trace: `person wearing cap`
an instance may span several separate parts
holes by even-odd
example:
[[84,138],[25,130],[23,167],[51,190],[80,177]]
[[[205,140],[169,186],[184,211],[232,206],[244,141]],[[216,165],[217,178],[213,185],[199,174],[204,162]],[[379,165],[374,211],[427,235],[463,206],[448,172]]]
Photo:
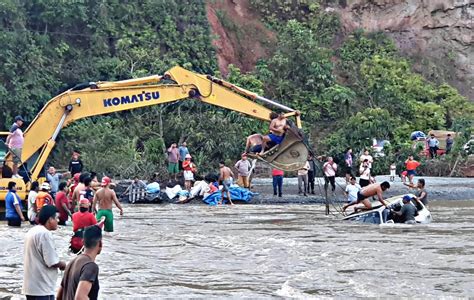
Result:
[[107,232],[113,232],[113,217],[112,204],[114,203],[120,211],[120,215],[123,215],[123,209],[120,204],[118,200],[114,190],[110,189],[111,180],[108,176],[104,176],[101,183],[102,187],[95,195],[93,201],[92,207],[94,212],[98,203],[99,209],[96,215],[96,219],[99,220],[103,217],[105,217],[105,223],[104,230]]
[[101,253],[102,247],[102,229],[98,226],[90,226],[85,228],[83,236],[84,246],[84,253],[79,255],[72,260],[67,266],[57,293],[57,300],[82,299],[97,299],[99,290],[99,280],[98,278],[99,270],[98,266],[95,262],[96,257]]
[[22,292],[29,299],[54,299],[56,285],[58,274],[58,269],[64,270],[66,266],[65,262],[60,260],[56,251],[51,231],[57,230],[58,222],[56,215],[57,211],[55,206],[51,205],[44,205],[41,209],[38,215],[40,225],[32,227],[27,233],[25,237],[24,252],[24,274]]
[[192,158],[190,154],[189,153],[185,155],[185,160],[182,164],[184,180],[185,180],[185,189],[189,191],[190,191],[192,186],[192,182],[194,181],[194,174],[196,171],[196,165],[192,162]]
[[6,139],[5,143],[9,148],[12,153],[13,157],[13,169],[12,167],[13,174],[12,178],[23,178],[18,175],[18,165],[22,163],[21,160],[23,144],[24,144],[24,137],[23,132],[21,128],[25,120],[20,116],[16,116]]
[[78,173],[81,173],[83,169],[83,164],[79,157],[80,157],[80,151],[76,150],[74,150],[72,154],[71,161],[70,159],[68,170],[70,172],[71,176],[73,176]]
[[41,184],[40,189],[37,196],[36,197],[36,206],[38,214],[39,212],[43,206],[48,205],[55,205],[55,203],[53,199],[49,193],[50,187],[49,183],[45,182]]
[[417,208],[411,203],[412,197],[406,194],[403,198],[403,205],[400,211],[397,211],[391,210],[392,213],[401,217],[401,223],[410,224],[415,224],[416,222],[414,217],[418,215]]
[[25,221],[22,210],[23,208],[22,203],[20,198],[16,192],[16,182],[12,181],[8,183],[8,192],[5,199],[5,206],[6,210],[5,213],[5,217],[9,226],[20,227],[21,223]]
[[248,161],[247,153],[241,153],[241,158],[234,166],[237,170],[238,175],[238,179],[237,183],[242,187],[246,188],[250,188],[250,182],[251,168],[251,164],[249,160]]

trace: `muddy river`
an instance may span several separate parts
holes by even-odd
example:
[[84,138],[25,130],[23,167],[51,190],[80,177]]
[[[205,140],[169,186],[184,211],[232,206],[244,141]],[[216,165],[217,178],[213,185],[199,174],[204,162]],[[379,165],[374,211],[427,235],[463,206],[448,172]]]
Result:
[[[116,219],[116,234],[104,237],[104,249],[97,259],[100,269],[101,299],[154,298],[159,297],[180,298],[221,298],[225,297],[246,298],[295,297],[299,298],[342,297],[383,297],[387,296],[422,297],[474,297],[474,201],[437,201],[430,204],[435,223],[427,225],[394,225],[388,226],[362,225],[341,222],[338,216],[325,216],[323,205],[238,205],[234,207],[209,207],[202,205],[125,205],[125,215]],[[19,229],[10,229],[2,220],[0,227],[0,299],[22,299],[20,292],[23,273],[22,266],[23,238],[30,225]],[[63,259],[70,260],[67,248],[71,227],[62,227],[54,234],[58,251]]]

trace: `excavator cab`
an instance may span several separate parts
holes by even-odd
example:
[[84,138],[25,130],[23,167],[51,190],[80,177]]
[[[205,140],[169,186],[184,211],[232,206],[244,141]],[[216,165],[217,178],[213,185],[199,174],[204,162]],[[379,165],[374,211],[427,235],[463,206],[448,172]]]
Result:
[[262,161],[275,168],[285,171],[295,171],[304,167],[306,163],[309,151],[304,141],[304,137],[300,130],[295,126],[291,126],[286,132],[282,143],[274,146],[267,150],[261,155],[253,153],[248,153],[249,157]]

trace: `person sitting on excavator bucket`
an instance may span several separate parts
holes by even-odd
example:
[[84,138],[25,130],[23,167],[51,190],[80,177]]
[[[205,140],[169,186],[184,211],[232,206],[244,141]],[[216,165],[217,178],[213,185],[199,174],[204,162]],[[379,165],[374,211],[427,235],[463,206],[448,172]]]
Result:
[[246,144],[245,153],[259,153],[262,151],[263,135],[255,132],[251,132],[253,133],[251,135],[247,137]]
[[269,127],[270,133],[269,135],[263,136],[262,150],[261,150],[260,154],[263,154],[267,147],[270,148],[276,145],[281,144],[284,139],[286,131],[289,127],[287,124],[287,119],[283,113],[278,114],[274,112],[271,112],[270,115],[271,122]]

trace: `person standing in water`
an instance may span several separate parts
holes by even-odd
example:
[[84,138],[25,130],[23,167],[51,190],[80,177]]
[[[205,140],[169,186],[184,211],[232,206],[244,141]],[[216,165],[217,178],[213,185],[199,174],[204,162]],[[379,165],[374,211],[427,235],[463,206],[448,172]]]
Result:
[[222,204],[224,199],[225,194],[227,194],[227,197],[231,205],[234,205],[231,199],[230,188],[233,182],[233,179],[234,175],[232,171],[229,167],[225,166],[225,162],[221,161],[219,164],[220,170],[220,175],[219,179],[222,181],[223,189],[222,187],[222,192],[221,201],[217,204]]
[[115,193],[115,191],[110,188],[111,180],[110,178],[105,176],[102,180],[102,188],[95,194],[92,206],[94,211],[96,211],[96,205],[99,204],[99,210],[97,211],[96,218],[98,222],[105,215],[105,223],[104,230],[107,232],[114,232],[113,214],[112,209],[112,204],[115,204],[120,211],[120,215],[123,215],[123,209],[120,204]]

